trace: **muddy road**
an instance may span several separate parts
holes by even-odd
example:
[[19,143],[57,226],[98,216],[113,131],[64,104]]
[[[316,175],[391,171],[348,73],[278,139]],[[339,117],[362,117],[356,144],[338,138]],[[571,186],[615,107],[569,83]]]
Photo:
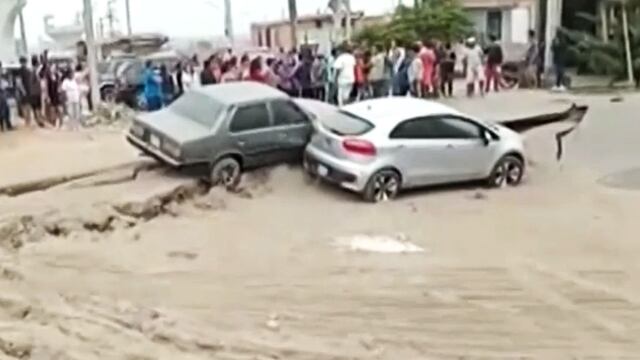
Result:
[[557,162],[555,134],[566,129],[568,124],[554,124],[527,132],[527,146],[532,155],[529,175],[523,187],[490,191],[476,185],[412,192],[393,202],[374,206],[360,202],[352,195],[306,179],[298,168],[285,166],[253,173],[244,179],[244,190],[236,194],[206,189],[193,178],[151,166],[137,164],[12,197],[0,199],[0,359],[309,359],[635,359],[640,349],[640,269],[637,265],[640,193],[602,186],[591,166],[581,166],[575,160],[582,129],[568,136],[568,161]]

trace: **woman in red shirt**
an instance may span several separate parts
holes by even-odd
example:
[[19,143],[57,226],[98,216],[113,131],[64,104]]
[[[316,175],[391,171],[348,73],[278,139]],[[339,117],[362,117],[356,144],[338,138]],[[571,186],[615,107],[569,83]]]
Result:
[[365,64],[365,60],[362,52],[358,50],[355,54],[356,61],[356,65],[354,69],[355,74],[355,84],[357,91],[357,101],[362,100],[366,95],[366,87]]
[[269,82],[265,72],[262,67],[262,57],[257,57],[252,60],[249,66],[249,75],[248,80],[265,83]]

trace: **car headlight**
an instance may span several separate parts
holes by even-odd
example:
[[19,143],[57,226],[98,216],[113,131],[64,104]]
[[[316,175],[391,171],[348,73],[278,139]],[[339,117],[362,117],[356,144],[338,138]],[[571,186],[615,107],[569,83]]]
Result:
[[137,123],[133,123],[130,129],[130,133],[135,136],[139,138],[142,138],[144,135],[144,127]]
[[179,145],[171,141],[164,140],[162,147],[163,151],[169,155],[174,158],[179,158],[181,155],[181,149]]

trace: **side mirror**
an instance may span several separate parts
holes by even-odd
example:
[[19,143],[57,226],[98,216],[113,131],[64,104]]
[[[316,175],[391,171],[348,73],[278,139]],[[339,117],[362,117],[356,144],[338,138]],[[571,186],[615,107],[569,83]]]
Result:
[[482,132],[482,138],[483,144],[488,147],[493,140],[493,137],[492,137],[490,132],[486,130],[483,129]]

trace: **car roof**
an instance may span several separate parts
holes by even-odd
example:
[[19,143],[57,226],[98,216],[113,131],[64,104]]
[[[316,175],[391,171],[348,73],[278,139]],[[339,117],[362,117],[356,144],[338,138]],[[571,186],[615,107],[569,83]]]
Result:
[[289,99],[288,95],[270,86],[261,83],[249,81],[243,81],[241,82],[234,82],[211,85],[200,87],[195,90],[205,95],[209,96],[226,105],[230,105],[278,99]]
[[386,97],[384,98],[372,99],[345,106],[343,110],[373,123],[376,127],[393,128],[399,123],[405,120],[420,117],[443,114],[447,114],[462,115],[459,111],[449,106],[433,101],[409,97]]

